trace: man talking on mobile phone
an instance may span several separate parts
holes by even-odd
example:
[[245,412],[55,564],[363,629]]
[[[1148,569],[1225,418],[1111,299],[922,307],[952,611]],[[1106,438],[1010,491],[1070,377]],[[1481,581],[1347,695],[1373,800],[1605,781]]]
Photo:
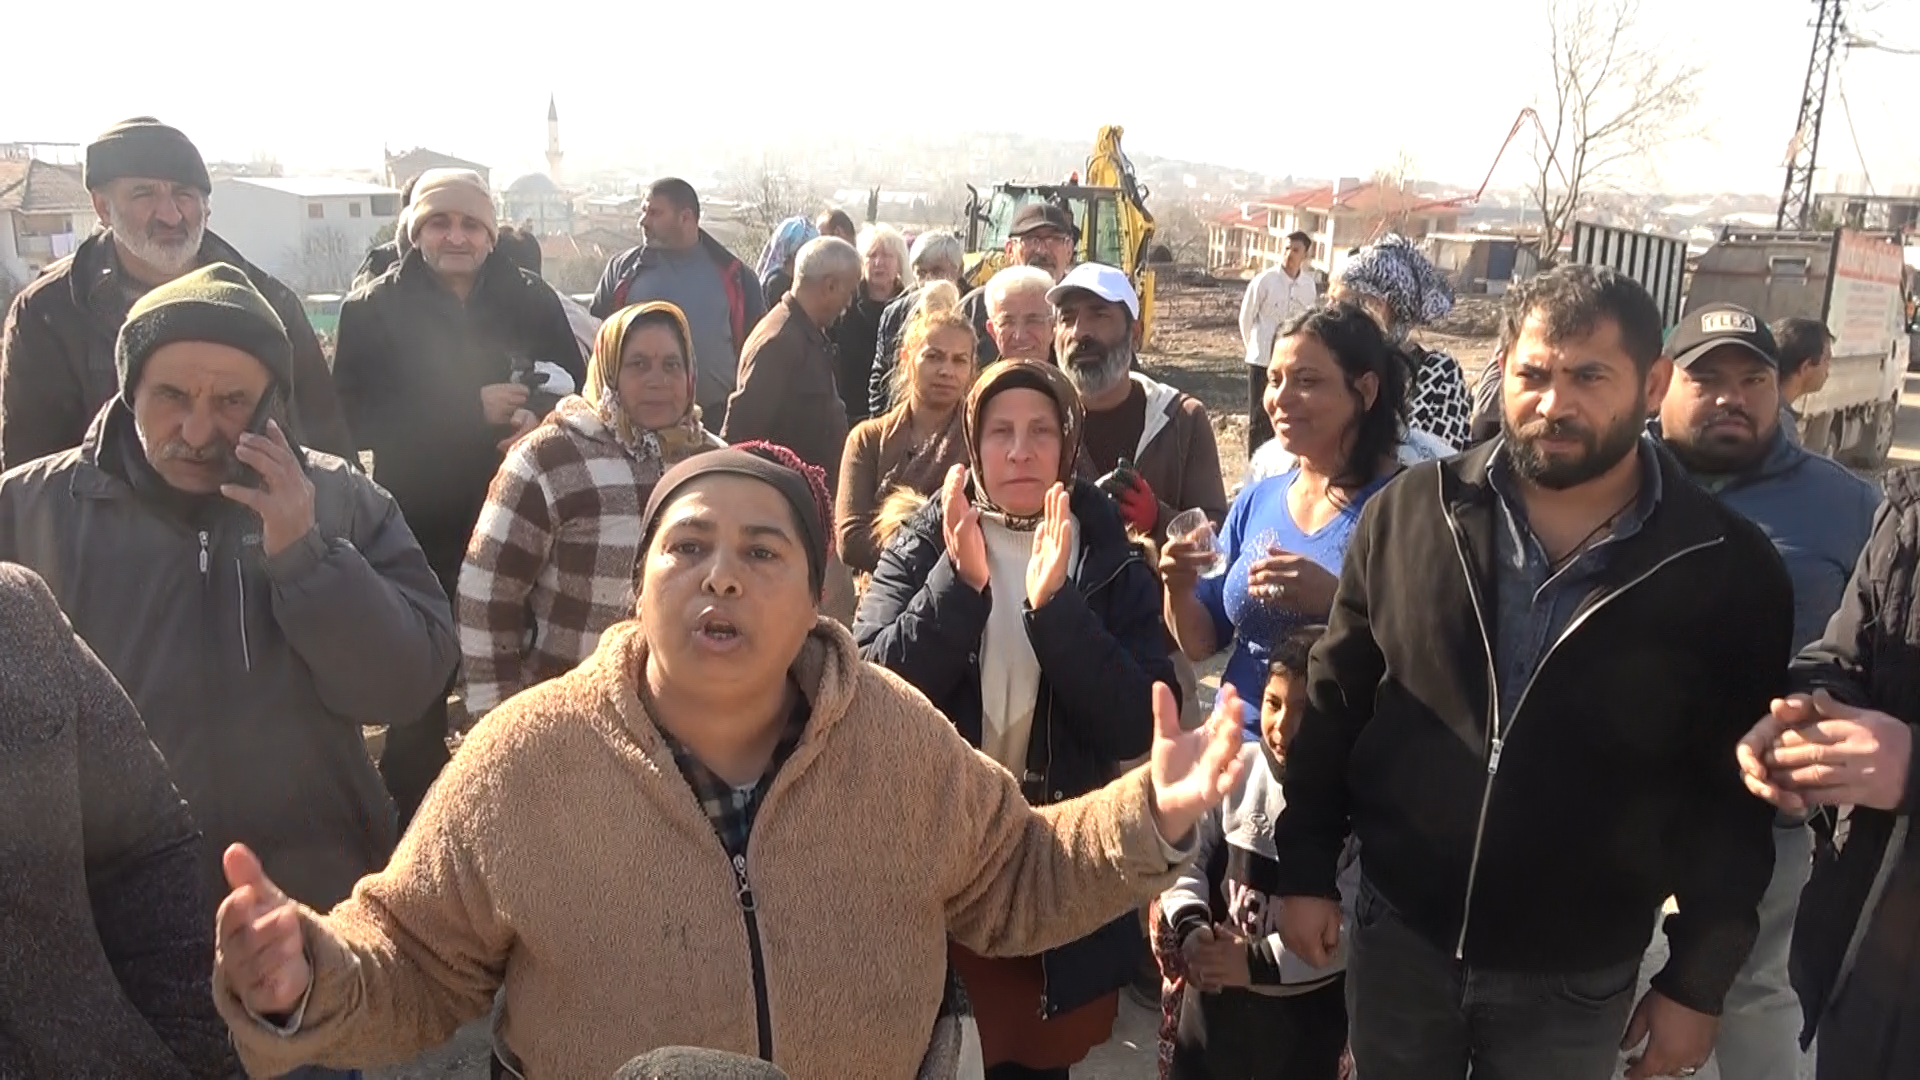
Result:
[[286,891],[323,910],[344,898],[357,878],[385,864],[398,835],[395,810],[362,744],[361,725],[411,722],[444,687],[458,653],[446,597],[391,496],[340,458],[302,448],[286,434],[284,411],[271,408],[252,432],[262,402],[283,397],[292,370],[285,326],[243,272],[217,263],[152,290],[134,305],[116,343],[119,392],[95,417],[81,445],[16,467],[0,477],[0,556],[41,573],[76,630],[126,688],[201,830],[201,865],[210,899],[225,894],[219,854],[234,841],[254,847]]

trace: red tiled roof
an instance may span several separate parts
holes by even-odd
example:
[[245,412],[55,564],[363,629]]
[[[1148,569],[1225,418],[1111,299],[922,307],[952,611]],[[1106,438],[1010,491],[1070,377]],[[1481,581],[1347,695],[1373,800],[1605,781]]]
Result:
[[0,161],[0,210],[28,213],[52,213],[87,210],[93,205],[82,181],[78,167],[65,167],[33,159],[22,161]]
[[1258,205],[1276,208],[1303,209],[1326,212],[1336,208],[1365,215],[1410,213],[1457,206],[1462,199],[1432,200],[1385,188],[1372,181],[1364,181],[1336,195],[1331,185],[1303,189],[1259,200]]
[[1310,209],[1325,210],[1331,208],[1333,200],[1333,188],[1327,184],[1316,187],[1298,189],[1278,195],[1264,197],[1257,201],[1257,205],[1276,208]]

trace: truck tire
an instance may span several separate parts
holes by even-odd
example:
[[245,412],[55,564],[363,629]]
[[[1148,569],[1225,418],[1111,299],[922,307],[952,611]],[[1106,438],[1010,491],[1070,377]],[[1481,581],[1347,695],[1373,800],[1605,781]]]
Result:
[[1898,397],[1872,406],[1872,410],[1861,431],[1859,439],[1839,460],[1855,468],[1865,470],[1878,470],[1884,467],[1893,446],[1898,412]]
[[1836,413],[1821,413],[1807,417],[1803,426],[1803,444],[1808,450],[1838,460],[1841,453],[1840,443],[1843,432],[1842,417]]

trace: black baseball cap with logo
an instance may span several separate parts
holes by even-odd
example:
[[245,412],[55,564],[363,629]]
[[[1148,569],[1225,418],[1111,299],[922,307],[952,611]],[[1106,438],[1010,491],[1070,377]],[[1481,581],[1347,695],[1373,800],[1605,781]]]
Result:
[[1678,367],[1685,369],[1716,348],[1729,345],[1742,348],[1777,369],[1778,365],[1776,340],[1766,324],[1745,308],[1730,303],[1715,303],[1687,312],[1669,336],[1666,351]]

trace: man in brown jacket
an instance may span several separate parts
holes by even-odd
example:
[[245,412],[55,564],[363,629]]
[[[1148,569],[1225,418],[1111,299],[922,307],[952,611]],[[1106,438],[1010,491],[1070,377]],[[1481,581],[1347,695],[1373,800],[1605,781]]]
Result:
[[1055,308],[1055,355],[1081,395],[1087,413],[1083,451],[1086,462],[1115,499],[1131,531],[1159,540],[1175,514],[1197,507],[1218,525],[1228,508],[1214,436],[1205,407],[1196,399],[1134,371],[1138,299],[1124,272],[1104,264],[1086,263],[1076,267],[1046,295]]
[[737,387],[730,399],[720,435],[729,445],[759,439],[786,446],[826,473],[830,487],[837,486],[837,473],[848,431],[846,411],[835,384],[835,351],[825,332],[850,305],[860,281],[861,259],[854,246],[834,237],[821,237],[805,245],[796,256],[795,282],[787,297],[760,321],[741,352]]
[[134,302],[149,291],[202,266],[225,262],[242,270],[275,311],[292,342],[293,384],[289,389],[295,440],[358,465],[358,458],[337,401],[328,365],[298,296],[270,275],[245,262],[231,246],[206,229],[211,181],[199,151],[182,133],[147,116],[124,121],[105,131],[86,150],[85,182],[103,228],[82,242],[74,254],[52,266],[15,298],[0,338],[0,468],[8,468],[80,445],[93,416],[118,392],[114,356],[115,340]]

